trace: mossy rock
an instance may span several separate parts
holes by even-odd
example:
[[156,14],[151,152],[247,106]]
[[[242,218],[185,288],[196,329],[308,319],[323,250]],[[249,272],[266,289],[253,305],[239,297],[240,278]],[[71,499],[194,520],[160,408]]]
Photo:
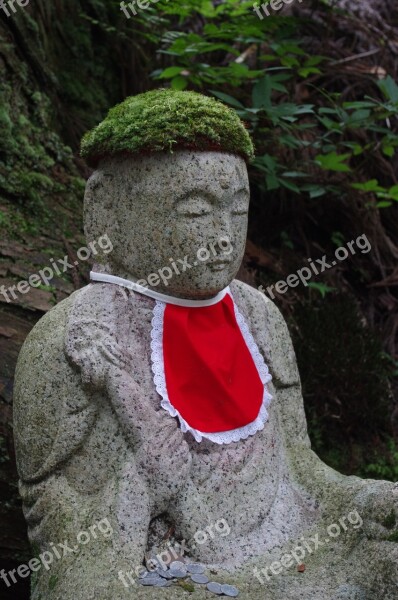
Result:
[[195,92],[160,89],[131,97],[111,109],[105,119],[96,127],[84,136],[81,145],[81,153],[91,166],[96,166],[102,157],[123,153],[148,153],[181,149],[192,149],[202,151],[215,150],[239,155],[248,161],[253,157],[254,151],[252,141],[244,125],[235,112],[216,99]]

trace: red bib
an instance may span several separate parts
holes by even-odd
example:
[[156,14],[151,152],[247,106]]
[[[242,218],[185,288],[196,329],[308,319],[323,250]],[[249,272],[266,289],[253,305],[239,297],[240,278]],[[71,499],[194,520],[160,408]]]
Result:
[[186,307],[157,301],[154,311],[152,338],[152,359],[155,385],[162,398],[162,406],[173,416],[177,416],[183,431],[190,431],[198,442],[204,437],[218,444],[234,442],[244,439],[262,429],[268,418],[267,407],[271,399],[266,386],[271,379],[268,369],[249,330],[229,291],[221,301],[210,306]]

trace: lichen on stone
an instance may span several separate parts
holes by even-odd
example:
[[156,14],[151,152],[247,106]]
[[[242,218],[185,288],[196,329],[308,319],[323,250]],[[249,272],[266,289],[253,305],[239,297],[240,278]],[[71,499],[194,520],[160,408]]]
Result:
[[178,149],[192,149],[200,151],[220,151],[240,155],[248,162],[253,156],[254,150],[250,136],[244,125],[235,112],[216,99],[194,92],[159,89],[128,98],[110,110],[106,118],[97,126],[82,138],[81,153],[91,166],[96,166],[101,158],[122,153],[141,154],[165,151],[171,152]]
[[392,509],[390,513],[386,516],[382,524],[388,529],[392,529],[396,524],[397,520],[396,515],[394,510]]

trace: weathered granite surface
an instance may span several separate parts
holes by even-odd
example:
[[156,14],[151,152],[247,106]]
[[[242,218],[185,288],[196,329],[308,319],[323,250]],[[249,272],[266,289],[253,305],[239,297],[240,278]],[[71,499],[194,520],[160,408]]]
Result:
[[[192,558],[219,571],[214,577],[238,585],[241,598],[272,600],[392,600],[398,596],[398,547],[397,540],[398,484],[342,476],[322,463],[310,449],[297,365],[286,325],[276,306],[259,292],[234,279],[242,258],[246,234],[249,192],[246,165],[240,157],[219,153],[182,151],[142,158],[117,158],[102,161],[88,184],[86,198],[86,232],[88,243],[106,234],[113,243],[113,253],[99,258],[97,269],[138,281],[186,256],[194,258],[198,249],[227,238],[234,244],[225,264],[201,263],[158,284],[155,289],[177,296],[192,298],[211,297],[228,284],[272,373],[270,419],[263,430],[247,440],[222,446],[207,441],[197,444],[160,405],[151,370],[150,330],[154,300],[111,284],[92,283],[56,306],[34,328],[23,347],[17,368],[14,414],[17,453],[22,493],[31,542],[36,556],[65,541],[74,547],[78,534],[107,518],[113,535],[100,535],[37,572],[31,600],[106,600],[134,598],[181,598],[188,593],[182,589],[124,586],[117,574],[137,568],[173,525],[175,540],[186,540]],[[274,576],[267,568],[304,541],[311,547],[299,562],[305,563],[305,572],[297,572],[297,561]],[[209,535],[206,543],[191,546],[196,534],[222,519],[228,523],[229,535]],[[191,598],[211,598],[210,593],[197,587]]]

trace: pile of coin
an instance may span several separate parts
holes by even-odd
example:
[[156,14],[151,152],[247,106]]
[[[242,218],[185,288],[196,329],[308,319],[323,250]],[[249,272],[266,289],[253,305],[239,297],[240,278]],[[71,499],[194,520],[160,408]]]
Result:
[[153,571],[146,571],[141,574],[138,583],[144,586],[164,587],[168,587],[181,580],[202,585],[206,585],[208,591],[216,595],[222,596],[237,597],[239,593],[238,589],[231,585],[218,583],[210,580],[205,573],[205,566],[195,563],[184,563],[180,561],[173,561],[169,566],[164,568],[160,566]]

